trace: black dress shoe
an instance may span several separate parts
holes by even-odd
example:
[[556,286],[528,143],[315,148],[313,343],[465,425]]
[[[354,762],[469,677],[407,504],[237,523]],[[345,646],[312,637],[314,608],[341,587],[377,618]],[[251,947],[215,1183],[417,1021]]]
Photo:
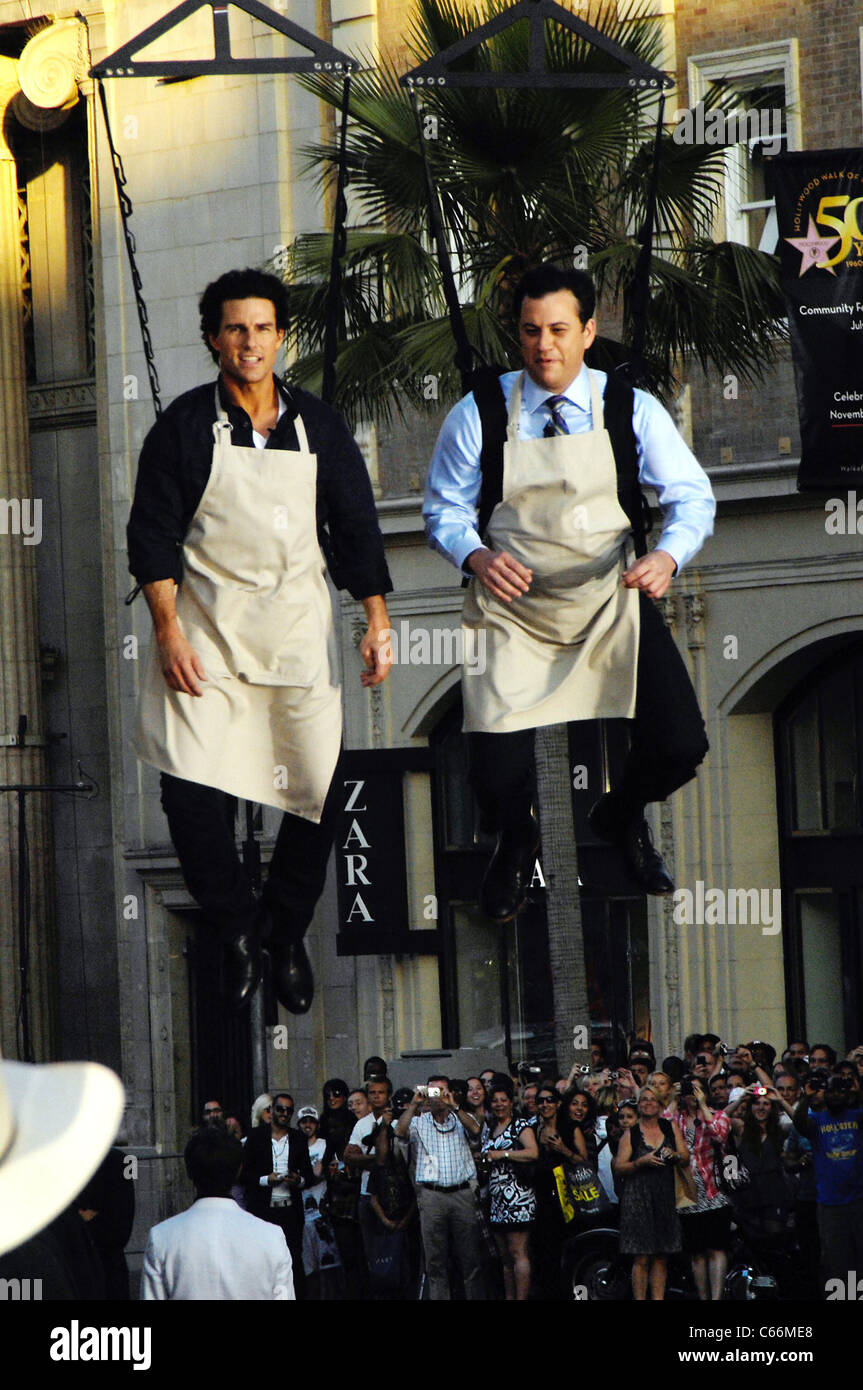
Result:
[[607,794],[596,803],[589,813],[588,820],[591,828],[598,837],[620,847],[628,871],[637,883],[650,895],[665,896],[674,892],[675,886],[661,856],[653,844],[649,828],[643,815],[623,820],[619,819],[613,794]]
[[517,832],[506,829],[501,833],[480,890],[479,904],[482,912],[492,921],[503,923],[513,919],[523,907],[526,900],[528,886],[533,876],[537,851],[540,843],[539,826],[531,812],[529,827]]
[[252,932],[242,932],[235,935],[225,942],[223,953],[223,988],[226,1001],[233,1011],[238,1011],[246,1005],[258,986],[261,972],[260,949],[257,935]]
[[279,1001],[292,1014],[304,1014],[310,1009],[314,992],[314,984],[311,965],[302,940],[290,941],[270,941],[267,946],[272,966],[274,990]]

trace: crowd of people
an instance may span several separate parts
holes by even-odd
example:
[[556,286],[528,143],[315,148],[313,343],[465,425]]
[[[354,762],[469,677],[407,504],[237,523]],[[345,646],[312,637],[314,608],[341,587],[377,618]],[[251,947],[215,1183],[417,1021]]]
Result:
[[[775,1257],[780,1297],[826,1297],[831,1281],[863,1267],[863,1045],[840,1060],[832,1046],[793,1039],[782,1053],[758,1039],[730,1049],[713,1033],[688,1036],[680,1055],[657,1061],[651,1042],[631,1038],[624,1064],[614,1066],[599,1040],[591,1045],[591,1064],[577,1064],[565,1078],[522,1065],[514,1076],[488,1069],[464,1079],[435,1074],[413,1089],[394,1089],[383,1057],[368,1058],[360,1087],[334,1077],[323,1086],[322,1104],[299,1107],[285,1092],[257,1097],[248,1130],[216,1100],[206,1103],[189,1170],[200,1197],[229,1197],[247,1213],[281,1227],[291,1258],[292,1279],[286,1282],[281,1259],[272,1266],[280,1293],[251,1295],[325,1299],[572,1299],[571,1239],[590,1231],[617,1232],[617,1252],[631,1262],[629,1277],[634,1299],[665,1297],[670,1258],[685,1265],[692,1297],[718,1300],[725,1296],[728,1252],[743,1233],[751,1248]],[[170,1222],[154,1229],[144,1263],[144,1297],[177,1297],[153,1275],[153,1236]],[[213,1187],[212,1168],[201,1178],[202,1134],[223,1166]]]

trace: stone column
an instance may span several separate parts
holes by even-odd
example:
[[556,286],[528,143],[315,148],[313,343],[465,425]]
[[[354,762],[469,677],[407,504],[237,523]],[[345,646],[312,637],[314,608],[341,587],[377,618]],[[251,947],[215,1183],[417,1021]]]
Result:
[[[74,20],[43,31],[30,41],[19,61],[0,56],[0,784],[47,784],[48,774],[42,719],[35,549],[42,528],[32,487],[22,306],[22,253],[16,165],[7,139],[15,118],[50,128],[77,99],[75,75],[80,68],[78,26]],[[30,887],[29,940],[26,986],[33,1060],[44,1060],[53,1056],[56,977],[53,929],[53,865],[50,794],[34,793],[25,798]],[[23,1057],[21,1019],[22,969],[19,914],[18,798],[13,792],[0,794],[0,1047],[7,1058]],[[23,746],[16,741],[20,716],[27,716],[27,730]]]

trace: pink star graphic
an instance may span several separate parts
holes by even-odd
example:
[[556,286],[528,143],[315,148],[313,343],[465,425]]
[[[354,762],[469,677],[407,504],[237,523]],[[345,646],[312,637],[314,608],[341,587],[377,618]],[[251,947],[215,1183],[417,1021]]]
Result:
[[[783,238],[800,252],[802,258],[799,276],[826,258],[828,252],[833,245],[841,239],[837,236],[829,237],[820,237],[813,219],[810,214],[808,221],[808,230],[806,238]],[[834,267],[822,266],[831,273],[835,275]]]

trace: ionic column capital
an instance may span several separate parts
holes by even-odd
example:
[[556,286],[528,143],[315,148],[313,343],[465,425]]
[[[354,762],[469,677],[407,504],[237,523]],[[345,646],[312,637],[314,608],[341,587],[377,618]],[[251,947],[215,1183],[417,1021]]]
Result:
[[[20,124],[31,130],[50,130],[62,124],[79,99],[79,85],[87,78],[88,62],[85,27],[76,18],[57,21],[34,35],[27,43],[19,59],[0,58],[0,122],[10,108]],[[0,133],[0,158],[12,158],[5,140]]]

